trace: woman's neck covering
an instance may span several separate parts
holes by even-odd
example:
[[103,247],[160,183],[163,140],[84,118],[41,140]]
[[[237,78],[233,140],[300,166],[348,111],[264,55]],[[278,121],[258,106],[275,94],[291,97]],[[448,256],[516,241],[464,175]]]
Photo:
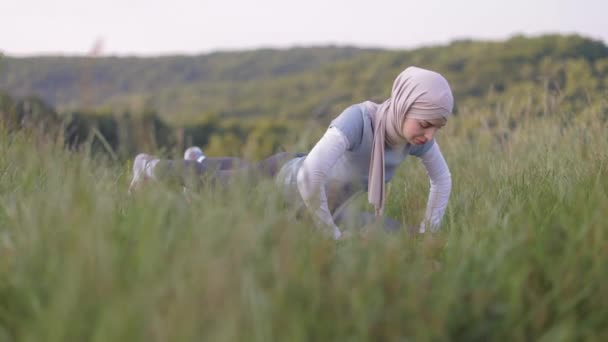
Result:
[[374,138],[372,145],[371,158],[368,181],[368,201],[375,206],[376,215],[381,216],[384,208],[385,180],[384,148],[386,144],[391,147],[408,143],[402,132],[404,122],[406,118],[420,119],[425,120],[442,118],[446,119],[451,115],[454,101],[450,87],[446,79],[438,73],[416,67],[409,67],[398,75],[393,84],[391,95],[386,101],[379,105],[369,102],[365,103],[373,119]]

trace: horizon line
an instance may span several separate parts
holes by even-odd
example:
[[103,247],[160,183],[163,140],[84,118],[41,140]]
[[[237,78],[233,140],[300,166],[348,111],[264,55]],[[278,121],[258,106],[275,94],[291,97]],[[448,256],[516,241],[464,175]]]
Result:
[[478,43],[497,43],[506,42],[515,38],[522,37],[528,39],[537,39],[550,36],[579,37],[592,41],[601,42],[608,47],[608,39],[599,38],[586,34],[575,32],[568,33],[560,32],[548,32],[534,34],[514,33],[502,38],[455,37],[447,41],[431,41],[410,46],[400,46],[377,45],[361,43],[342,43],[328,42],[281,44],[261,44],[257,46],[227,47],[218,47],[196,52],[180,51],[171,51],[154,53],[120,52],[103,52],[104,39],[100,38],[95,40],[91,51],[85,53],[69,52],[58,52],[9,53],[0,49],[0,58],[45,58],[58,57],[73,58],[92,57],[101,58],[105,57],[114,58],[155,58],[178,57],[196,57],[216,54],[235,53],[242,53],[267,50],[282,51],[301,49],[328,48],[349,48],[374,51],[409,51],[428,48],[446,47],[453,44],[465,42]]

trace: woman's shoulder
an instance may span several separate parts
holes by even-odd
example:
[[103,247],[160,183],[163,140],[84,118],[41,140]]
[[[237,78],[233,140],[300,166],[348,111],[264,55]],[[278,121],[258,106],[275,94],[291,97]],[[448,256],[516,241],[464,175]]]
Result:
[[371,122],[364,103],[360,103],[351,105],[347,108],[331,122],[330,127],[334,127],[340,130],[345,135],[349,142],[351,148],[358,145],[361,140],[365,126],[371,124]]
[[349,125],[360,125],[369,120],[370,117],[365,102],[362,103],[352,104],[342,111],[337,117],[332,120],[331,125],[337,124],[338,125],[348,124]]
[[357,104],[352,104],[345,108],[340,114],[337,118],[339,117],[346,116],[352,116],[361,115],[363,114],[365,110],[364,103],[355,103]]

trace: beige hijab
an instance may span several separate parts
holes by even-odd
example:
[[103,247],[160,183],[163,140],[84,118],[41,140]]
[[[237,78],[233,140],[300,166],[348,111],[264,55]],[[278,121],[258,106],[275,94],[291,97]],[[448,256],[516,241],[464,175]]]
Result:
[[395,78],[390,97],[380,105],[370,102],[366,102],[369,111],[373,118],[374,134],[369,172],[368,193],[368,199],[375,207],[377,216],[383,215],[385,187],[385,174],[384,151],[385,144],[391,147],[407,143],[406,139],[402,134],[402,129],[405,118],[426,119],[448,118],[452,114],[453,104],[453,96],[449,85],[446,79],[436,72],[415,67],[408,67]]

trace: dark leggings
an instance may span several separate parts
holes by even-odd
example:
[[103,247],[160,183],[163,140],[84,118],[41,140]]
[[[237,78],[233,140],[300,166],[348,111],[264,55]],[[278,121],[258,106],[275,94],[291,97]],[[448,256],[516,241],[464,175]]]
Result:
[[250,162],[237,158],[230,157],[206,158],[201,163],[190,160],[160,160],[154,168],[154,174],[157,179],[161,181],[190,188],[198,188],[205,184],[212,183],[227,184],[236,177],[243,177],[252,180],[262,178],[271,178],[275,176],[283,165],[288,161],[295,158],[307,155],[303,153],[296,153],[280,152],[269,157],[259,162]]

